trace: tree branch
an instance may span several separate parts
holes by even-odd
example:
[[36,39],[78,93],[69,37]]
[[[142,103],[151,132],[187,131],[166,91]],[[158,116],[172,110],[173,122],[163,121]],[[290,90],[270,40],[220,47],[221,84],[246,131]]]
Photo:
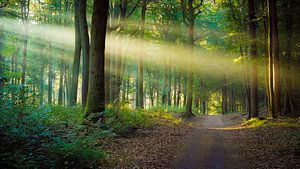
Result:
[[[203,1],[205,0],[201,0],[201,2],[195,7],[192,8],[195,10],[201,7],[203,5]],[[200,10],[201,9],[199,9],[199,10]]]
[[181,8],[183,17],[184,24],[187,25],[188,25],[188,21],[189,21],[188,17],[186,16],[187,10],[185,4],[185,0],[180,0],[180,2],[181,6],[180,4]]
[[4,8],[5,7],[9,4],[9,0],[7,0],[6,3],[2,4],[0,4],[0,8]]
[[135,5],[131,11],[130,11],[126,17],[126,19],[130,17],[136,9],[139,3],[139,0],[137,0],[136,4]]

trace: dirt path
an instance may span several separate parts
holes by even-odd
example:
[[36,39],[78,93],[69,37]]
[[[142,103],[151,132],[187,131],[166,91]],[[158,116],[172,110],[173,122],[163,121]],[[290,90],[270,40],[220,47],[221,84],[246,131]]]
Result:
[[226,156],[226,149],[224,146],[224,138],[228,137],[226,131],[216,130],[213,128],[220,128],[230,125],[224,123],[225,119],[224,120],[225,116],[219,115],[215,116],[206,116],[196,117],[191,120],[193,124],[193,129],[191,133],[187,138],[186,144],[183,146],[182,151],[175,156],[174,168],[187,169],[215,169],[232,168],[225,162]]
[[[103,148],[110,150],[112,154],[108,164],[104,164],[100,168],[126,168],[165,169],[251,169],[255,168],[260,169],[289,169],[300,168],[300,125],[293,124],[284,126],[280,125],[274,126],[263,126],[255,128],[240,128],[241,121],[248,116],[240,113],[235,113],[224,116],[220,115],[216,116],[203,116],[195,117],[185,123],[177,125],[156,125],[151,128],[137,130],[134,135],[126,138],[119,138],[103,142]],[[187,124],[192,123],[192,128]],[[219,130],[224,128],[225,126],[226,130]]]

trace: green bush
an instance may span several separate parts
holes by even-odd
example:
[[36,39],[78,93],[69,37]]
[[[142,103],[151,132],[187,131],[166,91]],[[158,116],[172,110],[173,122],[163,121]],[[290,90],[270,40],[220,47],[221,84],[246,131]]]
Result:
[[186,108],[184,107],[179,107],[169,106],[166,106],[162,107],[152,107],[147,110],[149,113],[154,112],[169,113],[167,112],[174,113],[182,113],[186,111]]
[[1,138],[0,145],[0,166],[7,168],[81,168],[95,165],[103,159],[107,155],[100,147],[99,141],[101,137],[107,137],[110,133],[102,130],[98,125],[82,125],[84,118],[84,113],[82,108],[70,108],[50,106],[44,106],[31,110],[31,113],[24,114],[21,109],[15,112],[13,107],[5,109],[6,110],[0,112],[0,134]]
[[152,121],[149,115],[146,111],[140,110],[133,110],[129,108],[125,105],[115,106],[108,105],[105,111],[103,112],[102,113],[104,117],[104,121],[100,124],[103,128],[107,130],[111,130],[115,133],[122,136],[126,136],[129,133],[133,132],[135,129],[143,127],[147,127],[151,125]]
[[56,162],[56,167],[71,168],[78,168],[95,167],[100,161],[106,157],[107,157],[107,153],[97,146],[99,139],[96,137],[91,136],[87,136],[85,137],[80,137],[76,139],[71,139],[70,142],[65,142],[67,141],[60,139],[62,138],[57,138],[55,144],[49,145],[48,150],[52,150],[48,153],[54,158]]
[[84,109],[81,107],[71,107],[53,106],[49,106],[44,108],[40,112],[47,117],[45,121],[46,124],[49,125],[60,127],[75,128],[79,126],[83,123],[84,119]]
[[32,106],[24,104],[22,107],[3,105],[5,108],[0,113],[0,134],[1,138],[0,145],[0,165],[6,168],[75,168],[94,167],[106,158],[107,153],[101,149],[101,139],[105,137],[112,137],[116,135],[127,136],[138,128],[147,127],[151,125],[154,117],[149,113],[143,110],[134,110],[130,109],[125,105],[114,106],[108,105],[106,111],[102,112],[103,120],[98,123],[92,123],[84,118],[84,111],[82,107],[43,106]]

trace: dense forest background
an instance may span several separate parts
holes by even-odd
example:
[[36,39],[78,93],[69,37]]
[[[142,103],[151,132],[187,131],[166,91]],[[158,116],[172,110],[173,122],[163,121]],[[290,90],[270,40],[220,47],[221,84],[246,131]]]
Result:
[[[296,13],[298,3],[294,1],[277,1],[278,10],[268,11],[267,1],[254,2],[251,7],[246,1],[148,1],[142,2],[141,1],[110,1],[109,6],[106,41],[105,74],[105,104],[128,103],[132,108],[171,107],[186,108],[188,112],[207,113],[224,113],[242,111],[249,111],[251,107],[251,102],[257,102],[252,113],[257,112],[258,108],[266,107],[272,98],[278,115],[295,115],[299,95],[297,89],[299,81],[297,74],[298,60],[298,27],[299,19]],[[2,100],[8,104],[30,103],[34,105],[42,105],[49,104],[71,106],[78,104],[86,105],[88,86],[88,71],[90,47],[88,34],[91,22],[92,1],[67,1],[3,1],[1,11],[1,63],[1,92]],[[269,91],[271,73],[273,72],[274,79],[274,92]],[[276,23],[267,22],[269,17],[276,17]],[[274,61],[273,69],[269,65],[270,56]]]
[[[30,120],[47,119],[48,124],[60,126],[54,120],[71,118],[63,114],[72,115],[78,126],[83,119],[90,118],[95,122],[104,120],[105,112],[136,111],[134,116],[139,116],[129,124],[146,124],[147,120],[143,121],[144,113],[161,111],[165,112],[182,113],[186,117],[202,114],[226,114],[238,112],[248,112],[248,119],[267,114],[270,118],[284,117],[300,117],[300,41],[300,17],[299,12],[300,2],[296,0],[109,0],[94,1],[86,0],[0,0],[0,107],[2,119],[0,129],[7,131],[7,126],[13,126],[15,130],[19,125],[31,123],[36,124]],[[66,122],[62,125],[68,128],[73,122]],[[119,128],[126,128],[122,121]]]

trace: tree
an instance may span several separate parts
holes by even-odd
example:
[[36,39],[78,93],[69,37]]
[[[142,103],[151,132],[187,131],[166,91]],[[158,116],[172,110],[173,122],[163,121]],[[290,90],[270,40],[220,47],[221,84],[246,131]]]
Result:
[[70,102],[70,106],[74,106],[76,104],[77,100],[78,79],[79,73],[80,62],[81,50],[82,47],[81,42],[80,24],[79,19],[79,0],[74,0],[74,4],[75,22],[75,48],[73,64],[72,71],[72,76],[71,93]]
[[[0,101],[2,102],[3,95],[4,85],[4,79],[5,81],[4,77],[3,72],[4,74],[4,57],[2,53],[3,48],[4,44],[3,24],[1,22],[0,24]],[[3,5],[4,6],[0,7],[0,17],[2,17],[3,13],[2,9],[1,8],[5,6]]]
[[87,21],[86,12],[86,8],[87,0],[79,0],[79,17],[80,35],[82,51],[82,61],[83,65],[82,78],[82,105],[85,106],[86,104],[87,97],[88,91],[89,71],[89,59],[90,49],[89,38]]
[[278,114],[280,111],[280,85],[279,54],[279,46],[278,27],[277,12],[277,8],[276,4],[277,0],[268,0],[269,20],[269,89],[270,97],[269,101],[270,101],[269,109],[269,113],[271,117],[276,118]]
[[250,117],[256,118],[258,115],[258,98],[257,79],[257,66],[256,62],[257,58],[257,51],[256,32],[256,22],[255,5],[254,0],[249,0],[248,8],[249,16],[249,20],[250,40],[250,54],[252,62],[251,65],[250,85],[250,112]]
[[49,56],[48,63],[49,61],[48,66],[48,104],[52,104],[52,100],[53,84],[53,70],[52,61],[53,57],[52,56],[52,48],[50,43],[49,48]]
[[22,63],[22,75],[21,84],[23,85],[21,95],[21,100],[24,101],[25,97],[25,87],[26,73],[27,61],[26,63],[27,58],[27,54],[28,40],[28,22],[29,14],[30,8],[29,10],[30,4],[30,0],[22,0],[20,1],[21,9],[21,15],[23,26],[23,30],[24,36],[23,40]]
[[[191,54],[193,54],[194,41],[195,41],[194,37],[195,35],[194,31],[195,21],[196,17],[203,11],[200,9],[203,4],[203,1],[205,0],[200,0],[199,2],[195,0],[180,0],[182,13],[183,17],[183,20],[186,25],[188,29],[188,46],[189,44]],[[193,74],[190,69],[189,71],[188,69],[188,94],[187,98],[186,111],[185,116],[189,117],[192,116],[193,116],[192,110],[193,84]]]
[[[136,89],[136,108],[144,108],[144,100],[143,83],[143,59],[141,55],[137,58],[137,72]],[[145,25],[145,21],[147,6],[147,0],[142,0],[141,20],[140,33],[140,37],[142,41],[144,39]],[[143,47],[140,48],[142,54]]]
[[291,69],[292,61],[292,53],[293,33],[293,17],[292,13],[294,9],[294,0],[286,0],[284,4],[285,22],[285,30],[288,38],[286,38],[285,44],[286,44],[285,48],[286,52],[285,61],[285,86],[284,111],[284,115],[293,116],[295,116],[295,107],[293,90],[292,85],[292,73]]
[[104,77],[105,71],[104,73],[105,51],[105,44],[106,30],[109,0],[103,0],[101,1],[94,1],[93,6],[92,22],[91,29],[91,42],[90,51],[89,74],[89,79],[88,92],[87,103],[85,111],[86,115],[90,115],[94,113],[98,113],[105,110],[105,81]]

